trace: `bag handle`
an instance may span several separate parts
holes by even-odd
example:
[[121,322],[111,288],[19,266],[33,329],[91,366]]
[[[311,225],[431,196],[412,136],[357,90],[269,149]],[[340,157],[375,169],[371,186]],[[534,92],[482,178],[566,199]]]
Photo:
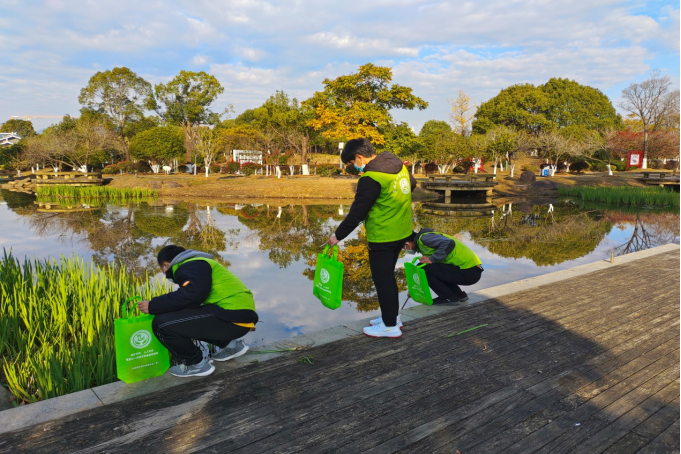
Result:
[[416,260],[417,261],[418,261],[420,257],[415,257],[412,261],[411,263],[415,265],[418,268],[422,268],[426,266],[428,264],[424,263],[423,263],[416,265]]
[[[332,249],[331,259],[335,261],[337,261],[338,252],[338,248],[335,244]],[[327,244],[324,248],[322,254],[329,256],[330,245]]]
[[142,301],[142,297],[138,295],[137,295],[130,298],[126,299],[122,306],[122,310],[121,312],[122,318],[128,318],[129,316],[129,308],[128,303],[133,300],[133,306],[136,306],[138,301]]

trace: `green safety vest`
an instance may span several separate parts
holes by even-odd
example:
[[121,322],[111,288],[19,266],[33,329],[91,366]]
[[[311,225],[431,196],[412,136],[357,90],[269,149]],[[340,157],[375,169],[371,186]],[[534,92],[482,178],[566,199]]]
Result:
[[211,266],[212,272],[212,281],[211,290],[207,298],[202,304],[216,304],[220,307],[227,310],[242,310],[246,309],[255,311],[255,306],[252,292],[232,273],[226,268],[214,260],[205,258],[190,258],[177,264],[172,267],[173,275],[178,267],[187,262],[198,260],[202,260],[206,262]]
[[462,269],[468,269],[482,264],[477,255],[470,249],[462,243],[451,236],[446,234],[435,232],[427,232],[418,237],[417,246],[418,250],[425,256],[430,257],[437,250],[427,246],[421,240],[423,236],[430,234],[435,234],[442,235],[455,241],[455,247],[444,260],[437,263],[444,263],[454,265]]
[[400,240],[408,237],[412,231],[411,186],[407,169],[403,166],[401,171],[397,174],[390,174],[381,172],[369,171],[365,172],[362,178],[368,177],[379,183],[381,187],[380,195],[370,210],[364,222],[369,242],[383,243]]

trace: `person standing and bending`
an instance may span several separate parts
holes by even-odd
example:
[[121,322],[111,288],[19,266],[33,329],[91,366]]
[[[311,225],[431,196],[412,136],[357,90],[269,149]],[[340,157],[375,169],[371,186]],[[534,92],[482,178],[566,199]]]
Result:
[[412,231],[411,194],[416,185],[416,181],[409,173],[399,158],[387,151],[377,155],[369,140],[362,138],[348,141],[343,150],[341,160],[346,164],[353,164],[363,175],[358,181],[355,198],[347,216],[328,240],[328,244],[332,246],[345,238],[363,221],[365,226],[368,241],[370,267],[381,311],[381,317],[370,322],[370,326],[363,329],[364,334],[373,337],[400,337],[402,324],[399,318],[398,286],[395,276],[395,266],[401,250]]
[[138,303],[139,309],[144,313],[155,315],[152,324],[152,329],[156,337],[182,364],[171,367],[170,374],[180,377],[201,376],[210,375],[215,369],[211,360],[204,358],[201,350],[193,340],[203,341],[215,346],[219,349],[210,356],[213,361],[225,361],[245,354],[249,348],[239,339],[255,328],[258,319],[252,293],[238,278],[209,254],[168,244],[158,252],[158,263],[167,279],[179,285],[178,290]]

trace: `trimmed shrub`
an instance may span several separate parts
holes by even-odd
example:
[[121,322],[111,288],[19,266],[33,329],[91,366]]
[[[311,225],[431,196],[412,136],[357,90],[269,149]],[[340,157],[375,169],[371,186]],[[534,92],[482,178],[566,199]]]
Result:
[[527,164],[522,166],[521,170],[525,172],[531,172],[536,173],[540,171],[539,167],[533,165],[529,165]]
[[177,172],[180,173],[186,173],[188,169],[189,168],[185,165],[179,165],[177,169]]
[[278,162],[280,166],[287,165],[289,156],[287,155],[280,155],[278,159]]
[[240,165],[238,162],[234,162],[232,161],[222,166],[221,171],[223,173],[232,174],[236,174],[240,169]]
[[[332,164],[321,164],[316,167],[316,174],[320,176],[326,177],[330,177],[341,173],[340,169],[336,165]],[[283,167],[282,172],[283,174]]]
[[262,166],[258,164],[254,163],[245,163],[241,168],[241,172],[245,175],[253,175],[257,170],[261,169]]
[[102,174],[117,174],[121,171],[120,170],[119,166],[115,164],[112,164],[108,165],[102,169]]
[[628,170],[629,171],[638,171],[639,169],[639,167],[635,166],[630,166]]
[[465,169],[461,166],[455,166],[453,170],[453,173],[464,173],[465,171]]
[[345,169],[345,173],[352,175],[358,175],[359,173],[359,171],[355,168],[354,164],[348,164]]
[[143,161],[138,161],[132,164],[132,171],[140,173],[146,173],[151,172],[151,168],[149,164],[147,162]]
[[573,163],[570,167],[571,171],[573,171],[579,173],[586,170],[589,170],[590,166],[588,162],[584,161],[580,161]]
[[667,161],[664,165],[664,169],[669,170],[673,170],[677,168],[678,166],[678,162],[675,160],[667,160]]
[[213,163],[210,166],[210,172],[213,173],[220,173],[221,169],[221,167],[219,164]]
[[430,162],[432,163],[427,163],[424,167],[426,174],[436,173],[440,173],[439,172],[438,164]]
[[125,173],[129,173],[132,169],[134,164],[130,161],[120,161],[117,165],[121,171]]
[[604,163],[600,162],[596,162],[596,163],[591,164],[591,170],[597,172],[607,172],[607,165]]
[[523,171],[521,175],[520,176],[520,181],[524,183],[530,183],[536,181],[536,176],[534,172],[530,171]]

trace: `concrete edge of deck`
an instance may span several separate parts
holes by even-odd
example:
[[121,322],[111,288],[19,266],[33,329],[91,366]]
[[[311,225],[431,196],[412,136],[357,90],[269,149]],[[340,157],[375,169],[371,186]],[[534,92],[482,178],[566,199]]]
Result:
[[[21,429],[82,411],[140,396],[182,384],[199,378],[180,379],[167,374],[133,384],[116,382],[31,404],[6,410],[0,412],[0,433]],[[679,251],[680,246],[676,244],[665,245],[615,258],[615,264],[605,260],[590,263],[469,293],[469,301],[464,304],[431,306],[413,306],[401,312],[402,321],[406,322],[491,299],[613,267],[666,252]],[[304,348],[322,345],[359,334],[368,323],[368,318],[350,323],[290,338],[252,349],[249,353],[232,361],[221,363],[216,362],[216,375],[257,362],[264,361],[285,355],[302,355]],[[303,349],[292,353],[256,353],[265,350],[278,350],[303,346]]]

